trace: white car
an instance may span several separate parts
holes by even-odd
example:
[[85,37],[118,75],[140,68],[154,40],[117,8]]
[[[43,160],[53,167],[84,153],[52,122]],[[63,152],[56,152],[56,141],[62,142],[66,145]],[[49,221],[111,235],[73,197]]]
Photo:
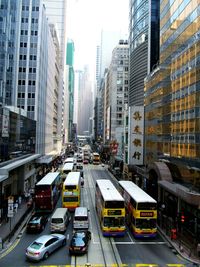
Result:
[[51,234],[49,235],[43,235],[38,238],[30,244],[30,245],[26,250],[26,257],[29,259],[34,261],[38,261],[43,259],[47,259],[51,253],[52,253],[58,248],[66,245],[66,238],[64,235],[60,234]]

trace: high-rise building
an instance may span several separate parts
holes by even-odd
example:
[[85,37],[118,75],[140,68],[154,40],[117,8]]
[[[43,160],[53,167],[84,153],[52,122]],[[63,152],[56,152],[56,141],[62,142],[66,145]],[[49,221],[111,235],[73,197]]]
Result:
[[90,135],[92,134],[91,129],[91,119],[93,112],[92,108],[93,106],[93,98],[92,85],[92,81],[90,75],[88,66],[85,66],[83,71],[80,73],[79,86],[79,92],[78,111],[78,124],[77,129],[78,135]]
[[68,119],[69,117],[68,124],[68,133],[69,131],[68,137],[70,142],[72,142],[74,137],[73,130],[73,124],[74,106],[74,81],[75,77],[74,72],[74,66],[73,68],[74,62],[74,44],[72,40],[68,40],[67,45],[67,52],[66,63],[68,66],[68,91],[69,99],[68,104],[69,110],[69,114]]
[[[2,19],[6,23],[1,23],[2,37],[1,48],[3,55],[1,58],[2,67],[0,71],[1,87],[1,96],[2,104],[17,107],[26,111],[27,117],[36,121],[36,153],[44,154],[47,151],[53,150],[53,140],[52,142],[53,129],[48,129],[48,125],[52,125],[53,117],[53,107],[49,106],[47,101],[53,102],[52,87],[48,80],[49,76],[54,77],[55,69],[55,64],[48,64],[55,61],[55,47],[46,16],[44,7],[41,1],[26,0],[20,1],[9,0],[11,1],[1,1],[1,7]],[[6,19],[9,13],[12,20]],[[48,119],[46,116],[48,113]]]
[[117,46],[120,39],[124,39],[125,36],[119,31],[109,30],[111,31],[102,30],[101,33],[100,46],[97,46],[96,61],[96,84],[97,88],[95,104],[95,116],[94,120],[95,129],[94,134],[95,138],[100,139],[104,138],[103,137],[103,108],[102,95],[105,93],[102,91],[104,87],[103,86],[104,82],[103,81],[105,74],[110,64],[112,56],[112,52],[115,47]]
[[[199,22],[200,18],[198,1],[183,1],[181,6],[178,0],[172,2],[168,0],[160,2],[160,64],[146,77],[145,84],[145,101],[146,163],[148,164],[149,176],[149,184],[153,193],[155,186],[159,197],[159,202],[164,204],[164,208],[165,216],[173,221],[182,210],[189,219],[184,223],[183,230],[185,235],[194,236],[193,242],[199,242],[200,231],[198,225],[200,218],[199,210],[200,196],[200,132],[200,101],[199,92],[200,84],[199,80],[200,76],[199,72],[200,68],[200,45]],[[164,218],[161,213],[160,219]]]
[[116,151],[119,156],[122,157],[123,150],[124,128],[124,108],[128,101],[128,77],[129,55],[129,46],[127,40],[120,40],[118,45],[113,49],[111,62],[108,69],[105,86],[104,103],[104,108],[105,112],[104,117],[104,138],[108,144],[110,142],[116,141],[118,145],[118,151]]
[[155,0],[149,0],[139,1],[131,0],[130,2],[129,43],[130,47],[129,60],[130,60],[129,67],[129,100],[127,113],[126,117],[129,121],[129,130],[126,124],[125,134],[128,138],[128,156],[125,155],[125,166],[128,174],[129,173],[129,167],[132,173],[135,167],[144,165],[144,156],[145,152],[144,141],[145,136],[144,133],[144,80],[148,72],[154,68],[158,62],[159,58],[159,1]]
[[48,18],[49,23],[54,24],[57,32],[59,44],[60,51],[59,56],[60,71],[59,72],[59,80],[58,103],[58,116],[57,139],[57,143],[61,142],[60,143],[60,150],[62,147],[62,141],[67,142],[66,138],[68,138],[66,133],[68,132],[68,123],[64,122],[64,118],[68,120],[66,112],[68,112],[64,105],[67,105],[68,99],[67,100],[68,95],[66,91],[68,90],[67,85],[68,76],[64,78],[64,75],[68,73],[66,69],[66,51],[67,37],[66,33],[67,21],[67,0],[58,0],[54,1],[50,0],[42,0],[45,6],[46,10],[46,14]]
[[130,74],[129,97],[129,106],[137,105],[142,106],[144,105],[144,79],[147,75],[147,71],[152,69],[158,62],[159,58],[159,1],[155,0],[148,0],[140,1],[130,0],[130,24],[129,28],[130,30],[129,34],[130,50]]

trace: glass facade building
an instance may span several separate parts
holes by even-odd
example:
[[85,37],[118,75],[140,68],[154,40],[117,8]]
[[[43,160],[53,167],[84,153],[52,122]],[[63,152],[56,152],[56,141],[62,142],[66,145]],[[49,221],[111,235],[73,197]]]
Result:
[[198,1],[183,1],[180,8],[178,8],[179,1],[173,1],[173,3],[166,1],[161,1],[160,42],[160,64],[158,68],[147,77],[146,82],[145,100],[146,112],[146,131],[148,135],[147,142],[147,160],[148,162],[164,156],[174,158],[186,165],[193,167],[199,167],[200,161],[200,101],[199,97],[200,91],[200,77],[199,73],[200,65],[200,52],[199,45],[200,36],[199,29],[200,11],[198,5]]
[[167,222],[170,226],[170,219],[178,227],[174,217],[177,221],[181,212],[185,214],[186,220],[183,227],[184,237],[194,238],[193,243],[199,242],[200,230],[200,212],[199,208],[200,198],[199,194],[200,190],[200,85],[200,14],[199,1],[194,0],[178,1],[162,0],[160,4],[160,65],[148,75],[145,80],[145,101],[146,163],[149,169],[149,180],[155,184],[157,178],[159,204],[164,203],[164,209],[159,210],[161,220],[169,219]]
[[152,69],[155,64],[157,64],[159,57],[159,1],[155,0],[130,0],[130,26],[129,24],[130,31],[129,35],[130,51],[130,71],[129,100],[129,106],[136,105],[144,105],[144,79],[148,71]]

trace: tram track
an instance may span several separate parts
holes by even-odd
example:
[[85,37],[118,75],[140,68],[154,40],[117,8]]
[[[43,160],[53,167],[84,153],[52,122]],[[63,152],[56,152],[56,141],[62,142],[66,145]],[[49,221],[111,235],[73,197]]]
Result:
[[[87,194],[90,200],[89,202],[91,203],[92,213],[93,214],[95,215],[94,217],[97,231],[97,235],[99,240],[99,243],[101,250],[103,261],[103,266],[108,267],[106,266],[110,266],[111,263],[109,262],[108,261],[108,257],[109,259],[111,254],[112,255],[114,260],[115,261],[111,264],[115,264],[115,266],[121,266],[121,261],[117,252],[117,250],[115,246],[112,241],[112,238],[110,237],[103,237],[99,222],[97,216],[96,216],[96,211],[94,199],[93,200],[91,188],[95,188],[95,182],[94,182],[92,177],[91,172],[88,167],[88,174],[89,172],[88,178],[90,178],[90,182],[88,179],[88,185],[92,185],[91,187],[89,186],[86,188]],[[109,244],[109,251],[106,251],[107,246],[105,246],[106,243]]]

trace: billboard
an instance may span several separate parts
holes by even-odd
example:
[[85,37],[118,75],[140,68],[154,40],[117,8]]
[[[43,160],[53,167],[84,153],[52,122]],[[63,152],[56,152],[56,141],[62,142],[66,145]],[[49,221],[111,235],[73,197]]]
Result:
[[144,163],[144,159],[143,161],[144,155],[144,150],[143,146],[144,140],[144,107],[142,106],[133,106],[129,107],[129,138],[128,149],[129,155],[128,160],[128,164],[135,165],[143,165]]

